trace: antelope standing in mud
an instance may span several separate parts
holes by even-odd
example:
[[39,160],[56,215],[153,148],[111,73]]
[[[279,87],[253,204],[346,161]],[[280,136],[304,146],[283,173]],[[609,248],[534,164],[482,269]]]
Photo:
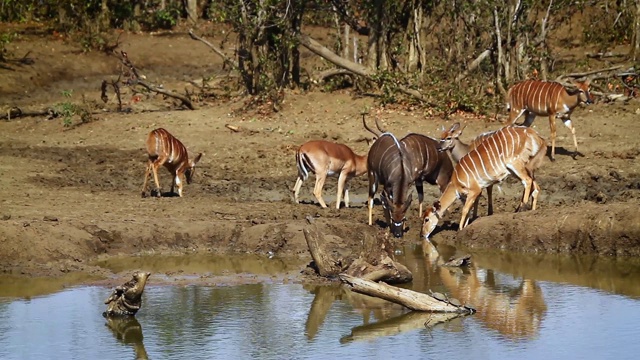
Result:
[[[463,143],[459,138],[461,135],[466,125],[462,126],[458,123],[454,123],[449,129],[443,129],[440,142],[440,151],[449,151],[454,161],[458,163],[460,159],[474,149],[487,138],[495,133],[497,131],[491,131],[479,134],[468,144]],[[489,185],[486,189],[488,202],[488,215],[493,215],[492,191],[493,185]],[[473,218],[477,217],[478,197],[474,205]]]
[[299,203],[298,195],[303,182],[306,180],[310,173],[315,173],[316,179],[313,193],[323,209],[327,207],[322,195],[322,191],[327,176],[338,177],[338,187],[337,194],[336,209],[340,209],[341,197],[344,192],[344,197],[345,207],[349,207],[349,195],[347,182],[352,178],[363,175],[367,172],[367,156],[356,155],[348,146],[341,144],[320,140],[307,142],[298,148],[296,155],[296,161],[298,172],[298,177],[295,185],[293,189],[295,203]]
[[459,225],[460,230],[466,226],[469,219],[467,215],[471,207],[484,188],[499,182],[511,174],[519,178],[524,186],[523,197],[516,211],[522,210],[532,197],[532,207],[535,211],[539,189],[534,177],[534,172],[539,166],[545,155],[546,143],[533,129],[526,127],[507,126],[487,138],[475,149],[462,158],[455,167],[449,184],[439,200],[426,210],[423,223],[422,234],[427,238],[435,228],[441,217],[456,199],[462,199],[466,196]]
[[508,93],[507,108],[509,115],[508,125],[512,125],[521,116],[525,113],[525,120],[523,125],[529,127],[537,116],[549,116],[551,139],[551,161],[555,160],[556,118],[560,118],[571,131],[575,148],[574,158],[578,153],[578,146],[574,126],[570,117],[572,112],[580,103],[591,104],[593,100],[589,91],[590,79],[583,82],[576,82],[577,90],[568,90],[561,84],[556,82],[536,80],[527,80],[516,84],[509,89]]
[[438,151],[438,141],[420,134],[410,134],[399,140],[393,134],[382,131],[376,119],[377,132],[367,126],[365,119],[363,114],[363,126],[378,138],[369,150],[368,157],[369,192],[368,204],[369,212],[369,226],[372,222],[373,198],[377,190],[378,184],[382,184],[384,188],[381,195],[386,220],[394,236],[401,237],[403,233],[405,214],[412,200],[412,195],[407,196],[411,183],[415,183],[420,205],[420,214],[422,213],[423,191],[423,181],[439,186],[442,193],[449,182],[453,170],[453,166],[448,156],[444,153]]
[[174,193],[175,184],[178,188],[178,196],[183,197],[183,183],[181,179],[183,176],[188,184],[190,184],[195,173],[195,166],[204,154],[202,153],[198,154],[194,160],[189,160],[186,147],[176,138],[163,128],[159,128],[150,132],[146,141],[146,146],[149,159],[145,173],[145,177],[142,189],[142,197],[145,197],[149,177],[152,171],[155,180],[157,197],[161,196],[160,186],[157,172],[159,167],[164,165],[172,175],[172,181],[171,192]]

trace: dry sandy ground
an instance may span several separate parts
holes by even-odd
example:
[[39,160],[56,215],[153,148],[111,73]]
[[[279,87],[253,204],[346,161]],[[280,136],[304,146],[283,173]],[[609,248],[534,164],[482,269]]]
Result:
[[[380,117],[385,127],[400,137],[411,131],[437,137],[440,127],[462,119],[426,118],[421,112],[374,108],[372,98],[355,98],[348,92],[288,93],[282,111],[271,116],[239,112],[245,102],[212,101],[199,104],[199,111],[171,111],[172,103],[159,96],[141,96],[141,101],[133,104],[131,92],[123,94],[131,113],[104,112],[91,123],[65,128],[61,119],[25,118],[0,123],[0,268],[0,272],[33,275],[53,275],[74,271],[100,273],[104,270],[90,264],[97,259],[123,254],[178,252],[257,253],[310,259],[302,231],[307,216],[313,216],[334,243],[356,248],[365,233],[376,234],[383,219],[381,206],[376,205],[374,216],[380,221],[375,227],[366,225],[366,176],[351,181],[352,208],[322,209],[313,201],[311,179],[302,189],[303,204],[293,204],[290,191],[296,179],[295,147],[310,139],[327,139],[345,143],[361,154],[368,149],[359,113],[367,106]],[[524,251],[570,252],[621,255],[640,255],[640,165],[636,159],[640,153],[640,101],[625,104],[598,104],[576,110],[574,117],[582,156],[574,160],[568,153],[573,150],[570,132],[558,123],[557,162],[546,159],[536,176],[542,189],[538,210],[514,214],[523,187],[513,179],[507,180],[495,194],[495,215],[487,218],[484,199],[479,213],[482,217],[458,234],[455,230],[460,214],[460,205],[453,206],[442,229],[433,236],[433,242]],[[80,101],[82,93],[90,100],[99,101],[100,80],[114,78],[118,70],[117,60],[98,53],[85,54],[46,34],[22,39],[10,45],[18,55],[29,49],[36,61],[33,66],[0,71],[0,95],[2,104],[38,108],[67,100],[61,93],[72,89],[71,101]],[[181,92],[189,84],[185,81],[220,71],[221,64],[205,47],[182,34],[167,36],[135,35],[125,35],[122,47],[151,81]],[[185,197],[140,198],[146,158],[143,142],[149,131],[163,126],[184,142],[191,153],[205,152],[192,184],[185,186]],[[408,213],[408,230],[402,242],[419,242],[420,220],[415,200]],[[500,123],[471,120],[463,136],[466,141],[480,132],[500,127]],[[324,195],[331,208],[335,200],[335,179],[329,179]],[[533,126],[548,140],[549,127],[546,119],[538,117]],[[428,204],[437,198],[438,192],[434,186],[424,186]],[[164,190],[171,184],[167,171],[159,173]],[[240,133],[227,130],[225,123],[241,127]],[[103,107],[115,109],[112,101]]]

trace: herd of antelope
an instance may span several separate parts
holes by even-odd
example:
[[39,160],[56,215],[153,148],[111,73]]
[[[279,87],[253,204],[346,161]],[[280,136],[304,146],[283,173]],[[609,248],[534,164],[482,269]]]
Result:
[[[511,87],[508,92],[507,107],[509,117],[506,126],[496,130],[480,134],[467,145],[459,139],[464,128],[458,123],[444,130],[439,140],[421,134],[411,133],[400,139],[381,128],[376,118],[377,131],[369,127],[363,115],[363,125],[375,138],[366,155],[355,154],[347,145],[320,140],[309,141],[296,150],[297,180],[292,190],[295,203],[299,203],[299,192],[304,181],[313,173],[316,179],[313,194],[322,208],[327,207],[321,193],[327,177],[338,177],[336,209],[340,207],[342,197],[349,208],[349,194],[348,181],[354,177],[368,174],[368,223],[372,226],[374,198],[379,186],[382,186],[380,200],[389,229],[395,237],[403,237],[407,210],[412,202],[410,187],[415,184],[423,223],[421,233],[425,238],[429,237],[448,208],[459,198],[463,203],[459,229],[466,227],[470,220],[469,211],[474,207],[473,217],[477,216],[478,199],[484,188],[487,192],[489,216],[493,213],[492,187],[510,175],[517,177],[525,187],[517,211],[536,208],[540,187],[535,179],[535,172],[539,167],[547,151],[547,144],[531,126],[536,116],[548,116],[551,130],[551,160],[555,160],[556,118],[560,118],[572,133],[576,155],[578,151],[575,129],[570,116],[579,103],[591,104],[592,100],[589,90],[589,80],[576,83],[576,89],[569,90],[554,81],[526,80]],[[156,186],[156,194],[160,196],[157,168],[165,166],[173,176],[171,192],[177,184],[179,196],[183,196],[183,176],[189,184],[202,153],[190,161],[184,145],[164,129],[156,129],[149,134],[146,143],[149,159],[142,191],[145,197],[149,175],[153,173]],[[423,185],[424,181],[439,188],[441,197],[423,211]],[[517,126],[516,121],[524,115],[525,121]]]

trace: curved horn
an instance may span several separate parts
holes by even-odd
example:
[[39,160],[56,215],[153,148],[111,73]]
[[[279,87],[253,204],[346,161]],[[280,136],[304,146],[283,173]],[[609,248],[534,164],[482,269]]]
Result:
[[366,123],[365,116],[364,112],[362,115],[363,120],[363,124],[366,130],[367,130],[373,134],[377,137],[380,137],[381,133],[381,132],[379,133],[370,128]]
[[386,130],[382,129],[379,124],[377,116],[375,119],[375,123],[378,130],[382,133],[386,132]]

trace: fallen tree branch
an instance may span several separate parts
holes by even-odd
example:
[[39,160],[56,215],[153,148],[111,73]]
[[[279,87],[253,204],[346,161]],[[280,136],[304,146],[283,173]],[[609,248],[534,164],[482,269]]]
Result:
[[378,283],[344,274],[339,274],[341,281],[351,290],[355,292],[379,298],[399,304],[415,311],[439,312],[448,313],[473,313],[473,309],[463,306],[456,306],[448,302],[439,300],[430,295],[425,294],[408,289],[400,288],[383,283]]
[[129,59],[127,54],[125,51],[121,51],[121,56],[119,58],[123,65],[128,68],[131,72],[130,78],[126,83],[131,86],[140,85],[151,91],[170,97],[180,100],[182,104],[191,110],[195,110],[195,106],[194,106],[189,98],[183,95],[179,94],[166,90],[162,89],[162,88],[146,82],[144,81],[145,77],[140,75],[135,67]]
[[318,82],[324,82],[326,78],[332,77],[338,75],[352,75],[354,74],[350,71],[346,69],[342,68],[331,68],[333,69],[329,69],[319,72],[321,73],[316,74],[313,79]]
[[601,52],[597,53],[588,53],[585,55],[589,58],[598,59],[615,58],[620,57],[624,57],[627,55],[608,52]]
[[5,120],[9,121],[13,119],[25,117],[42,116],[47,115],[51,118],[56,118],[59,114],[55,109],[51,107],[40,110],[23,110],[17,107],[11,107],[4,113],[0,114],[0,120]]
[[556,81],[559,81],[564,78],[580,78],[604,72],[608,72],[617,70],[622,68],[626,66],[624,65],[618,65],[616,66],[610,67],[608,68],[588,71],[584,72],[574,73],[565,74],[561,75],[556,78]]
[[196,40],[202,42],[223,59],[223,61],[231,66],[235,69],[239,69],[239,66],[237,62],[230,58],[220,49],[208,41],[203,38],[196,35],[194,33],[192,29],[190,29],[188,33],[193,40]]
[[[329,61],[335,65],[352,73],[366,78],[372,81],[374,81],[375,72],[362,65],[343,58],[333,52],[312,38],[305,34],[299,34],[298,39],[303,46],[317,55]],[[425,103],[430,106],[434,107],[437,105],[432,103],[417,90],[411,89],[403,85],[389,84],[389,85],[394,86],[397,91],[413,97]]]
[[457,83],[459,82],[466,77],[473,71],[487,58],[488,58],[492,51],[491,49],[487,49],[481,53],[478,57],[471,62],[465,71],[460,74],[455,78],[455,82]]

